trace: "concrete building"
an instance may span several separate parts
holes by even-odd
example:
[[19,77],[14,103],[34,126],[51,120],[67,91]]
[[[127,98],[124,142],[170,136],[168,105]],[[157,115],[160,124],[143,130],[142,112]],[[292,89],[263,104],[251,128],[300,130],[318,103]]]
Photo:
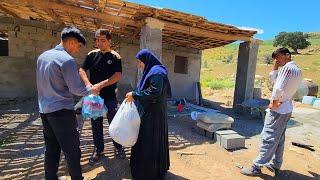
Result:
[[242,30],[233,26],[210,22],[202,17],[166,9],[158,9],[118,0],[93,0],[75,1],[23,0],[18,1],[2,0],[0,4],[0,44],[0,98],[36,97],[35,72],[36,58],[44,51],[54,47],[60,40],[60,32],[65,25],[74,25],[83,31],[87,39],[88,43],[77,58],[78,64],[82,63],[87,53],[93,49],[93,32],[99,28],[105,28],[110,30],[113,36],[114,49],[119,52],[122,57],[123,71],[123,77],[119,85],[119,91],[123,94],[129,87],[134,88],[137,81],[138,75],[136,66],[135,55],[141,48],[148,48],[155,52],[168,69],[174,98],[186,98],[192,100],[196,100],[196,84],[200,81],[201,59],[201,50],[222,46],[239,40],[244,42],[240,44],[239,52],[235,96],[235,102],[240,103],[252,97],[258,47],[257,41],[253,37],[255,31]]

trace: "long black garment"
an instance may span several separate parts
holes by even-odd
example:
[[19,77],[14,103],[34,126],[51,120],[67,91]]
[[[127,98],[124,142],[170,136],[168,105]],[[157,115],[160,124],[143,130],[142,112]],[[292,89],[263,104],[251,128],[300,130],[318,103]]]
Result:
[[170,165],[169,156],[168,130],[167,119],[167,105],[166,101],[168,94],[167,90],[170,85],[166,76],[156,74],[158,75],[153,75],[148,78],[142,90],[137,90],[133,91],[133,98],[138,101],[142,108],[143,112],[138,139],[136,143],[131,150],[131,158],[130,162],[132,177],[136,180],[152,180],[163,179]]

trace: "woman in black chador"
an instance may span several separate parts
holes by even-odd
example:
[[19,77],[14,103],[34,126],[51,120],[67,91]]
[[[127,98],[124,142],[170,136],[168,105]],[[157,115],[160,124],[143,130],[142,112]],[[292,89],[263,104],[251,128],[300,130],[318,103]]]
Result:
[[132,176],[134,180],[154,180],[163,179],[170,165],[169,158],[168,130],[167,119],[167,97],[171,97],[171,90],[168,78],[168,73],[166,69],[149,49],[143,49],[135,56],[139,61],[138,67],[143,69],[143,74],[142,78],[138,84],[136,89],[132,92],[127,93],[126,98],[129,103],[133,101],[138,105],[138,109],[141,119],[139,134],[136,144],[131,148],[131,158],[130,163]]

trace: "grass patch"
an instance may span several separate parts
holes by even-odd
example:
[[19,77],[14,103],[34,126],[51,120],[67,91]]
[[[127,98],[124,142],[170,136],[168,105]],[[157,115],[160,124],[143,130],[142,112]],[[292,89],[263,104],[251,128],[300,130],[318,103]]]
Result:
[[233,88],[235,84],[235,82],[229,79],[206,79],[202,81],[202,86],[207,87],[214,90],[221,89]]

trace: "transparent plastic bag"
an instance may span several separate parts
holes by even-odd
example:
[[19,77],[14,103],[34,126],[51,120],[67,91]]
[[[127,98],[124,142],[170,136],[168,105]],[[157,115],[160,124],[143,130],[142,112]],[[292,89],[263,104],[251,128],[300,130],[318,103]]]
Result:
[[102,117],[107,111],[107,109],[105,105],[104,104],[104,99],[103,99],[99,96],[98,96],[91,94],[87,96],[86,95],[83,99],[82,114],[82,115],[84,119],[91,119],[91,118],[95,120],[96,119],[99,117]]

